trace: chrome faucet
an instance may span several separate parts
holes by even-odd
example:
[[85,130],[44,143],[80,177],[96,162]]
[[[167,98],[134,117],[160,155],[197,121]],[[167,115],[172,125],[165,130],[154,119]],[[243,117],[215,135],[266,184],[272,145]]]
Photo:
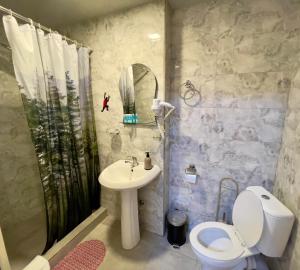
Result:
[[129,163],[131,164],[131,168],[133,168],[139,165],[138,160],[137,162],[137,157],[133,156],[128,156],[126,160],[125,159],[125,163]]

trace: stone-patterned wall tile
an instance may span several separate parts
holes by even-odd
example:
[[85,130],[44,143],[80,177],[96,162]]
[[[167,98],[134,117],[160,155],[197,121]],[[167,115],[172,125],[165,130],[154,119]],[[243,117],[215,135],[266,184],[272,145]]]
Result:
[[[274,189],[274,194],[296,215],[296,219],[298,219],[300,215],[300,187],[299,189],[300,184],[299,180],[300,174],[299,166],[300,162],[300,142],[299,137],[300,131],[299,127],[300,123],[299,119],[300,113],[299,109],[289,109],[286,119],[282,146],[279,158]],[[297,220],[295,226],[294,226],[290,240],[283,256],[283,257],[272,263],[274,269],[297,269],[300,263],[298,259],[300,247],[298,243],[300,238]]]
[[[187,8],[178,10],[174,13],[172,20],[173,31],[180,32],[182,29],[183,36],[181,36],[187,40],[193,37],[188,34],[193,35],[197,32],[208,33],[218,33],[218,24],[220,16],[219,8],[217,4],[217,1],[213,0],[205,0],[198,3],[191,8]],[[188,35],[185,35],[186,32]]]
[[0,65],[0,77],[1,81],[0,88],[0,122],[1,126],[0,135],[0,169],[1,173],[0,182],[0,190],[2,190],[0,198],[0,214],[1,218],[0,225],[4,230],[13,226],[21,224],[34,217],[40,215],[44,217],[44,202],[42,186],[40,180],[38,166],[23,106],[20,93],[13,72],[13,67],[10,56],[7,51],[1,52]]
[[263,0],[245,1],[247,0],[234,0],[232,1],[221,1],[220,5],[220,9],[222,16],[220,16],[220,32],[223,32],[229,29],[236,32],[241,32],[247,34],[272,32],[284,29],[284,22],[282,4],[276,4],[275,1]]
[[[294,106],[298,104],[296,97],[296,86],[293,81],[296,74],[295,70],[299,65],[298,57],[300,47],[298,30],[287,19],[287,15],[296,5],[290,0],[287,8],[282,1],[272,0],[231,0],[227,1],[204,1],[187,9],[175,10],[172,33],[172,51],[173,67],[171,102],[177,106],[170,123],[170,206],[188,211],[191,229],[198,222],[214,220],[219,181],[224,177],[231,177],[237,180],[241,190],[250,185],[262,185],[269,190],[272,190],[282,138],[283,125],[288,102],[288,93],[295,93]],[[202,101],[195,107],[191,106],[180,97],[185,94],[181,86],[187,80],[191,80],[197,89],[201,90]],[[195,164],[199,175],[196,185],[184,182],[184,169],[190,164]],[[221,209],[230,215],[233,201],[225,199]],[[207,20],[198,21],[204,16],[196,14],[207,14]],[[208,45],[209,55],[203,45],[204,40]],[[213,18],[213,14],[218,14],[219,18]],[[297,116],[290,116],[291,121]]]
[[[163,100],[165,95],[165,68],[164,64],[165,50],[165,10],[164,1],[159,0],[126,11],[110,15],[103,18],[98,18],[82,24],[74,25],[61,29],[77,40],[82,41],[93,49],[91,61],[93,97],[97,137],[100,156],[100,166],[101,170],[120,159],[124,159],[129,155],[137,156],[138,160],[143,161],[145,156],[145,151],[150,151],[153,163],[158,165],[162,170],[162,174],[148,186],[139,191],[139,196],[144,202],[143,209],[140,213],[140,223],[147,229],[163,235],[165,210],[164,193],[164,170],[164,143],[157,139],[157,127],[150,128],[125,126],[121,123],[123,116],[123,108],[119,91],[119,80],[122,70],[135,63],[141,63],[148,66],[156,76],[159,88],[158,95]],[[120,198],[119,193],[103,188],[101,196],[102,206],[106,207],[109,213],[120,219]],[[108,92],[111,96],[109,112],[101,112],[102,99],[104,92]],[[151,41],[148,35],[152,33],[160,34],[160,40]],[[111,129],[120,129],[120,135],[109,135]]]
[[234,69],[238,72],[245,73],[254,72],[283,71],[295,68],[296,65],[295,56],[299,55],[299,32],[294,32],[288,33],[284,31],[280,31],[278,32],[248,35],[241,34],[235,43],[234,54]]
[[289,98],[288,107],[291,109],[299,109],[300,107],[300,97],[299,93],[300,89],[300,70],[297,70],[296,74],[293,80],[293,84],[292,82]]

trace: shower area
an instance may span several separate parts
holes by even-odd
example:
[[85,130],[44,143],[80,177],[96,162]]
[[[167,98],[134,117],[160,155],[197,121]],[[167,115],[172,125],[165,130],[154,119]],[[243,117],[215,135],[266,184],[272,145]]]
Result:
[[45,28],[20,15],[0,6],[1,21],[0,38],[0,146],[0,225],[12,270],[23,269],[37,254],[43,254],[100,207],[100,187],[98,183],[99,163],[97,142],[92,108],[89,65],[90,57],[90,50],[56,33],[52,34]]
[[1,173],[0,190],[4,190],[7,192],[1,192],[0,207],[0,223],[6,246],[7,251],[12,265],[15,269],[21,269],[24,264],[31,259],[33,254],[39,254],[44,248],[46,243],[47,235],[45,208],[43,193],[36,156],[26,118],[18,85],[15,78],[11,56],[11,51],[5,40],[3,25],[1,23],[0,69],[0,100],[1,104],[0,109],[0,122],[2,126],[0,136],[0,161]]

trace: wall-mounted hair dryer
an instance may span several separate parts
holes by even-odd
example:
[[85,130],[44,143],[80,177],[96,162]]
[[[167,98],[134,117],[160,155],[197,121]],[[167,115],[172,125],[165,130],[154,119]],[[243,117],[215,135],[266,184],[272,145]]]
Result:
[[171,114],[175,109],[175,106],[167,102],[163,101],[162,101],[159,99],[153,99],[153,103],[151,108],[154,113],[156,117],[160,117],[162,116],[163,108],[168,108],[169,110],[167,114],[165,116],[163,120],[166,120]]
[[[167,102],[163,101],[162,101],[159,99],[153,99],[153,104],[152,102],[151,110],[154,112],[157,125],[160,132],[162,138],[164,138],[165,131],[163,127],[161,126],[160,121],[162,119],[164,121],[168,118],[175,109],[175,106]],[[163,109],[165,108],[169,109],[169,110],[165,116],[164,118],[163,115]]]

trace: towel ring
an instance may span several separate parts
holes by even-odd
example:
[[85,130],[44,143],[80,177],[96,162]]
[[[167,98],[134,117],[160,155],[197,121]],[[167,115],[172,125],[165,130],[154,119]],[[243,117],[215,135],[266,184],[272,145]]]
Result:
[[[201,90],[196,89],[193,83],[189,80],[187,80],[187,81],[180,85],[179,96],[183,99],[185,104],[188,106],[192,107],[196,107],[200,103],[202,99]],[[181,90],[183,90],[183,86],[184,87],[184,91]],[[183,92],[183,94],[181,93]]]

